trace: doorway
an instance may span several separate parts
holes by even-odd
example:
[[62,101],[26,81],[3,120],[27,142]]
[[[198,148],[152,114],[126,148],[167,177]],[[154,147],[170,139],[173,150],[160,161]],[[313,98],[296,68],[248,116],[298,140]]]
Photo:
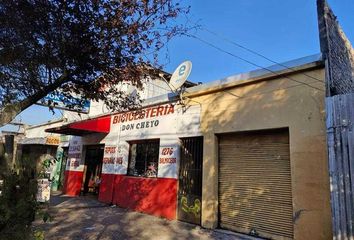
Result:
[[192,137],[188,138],[181,138],[181,153],[179,175],[178,203],[178,219],[182,221],[200,225],[201,221],[201,208],[202,186],[202,172],[203,150],[203,137]]
[[83,183],[83,187],[82,191],[84,195],[88,194],[88,193],[92,194],[97,195],[99,191],[99,185],[101,177],[102,166],[102,162],[104,151],[104,145],[88,145],[90,146],[86,146],[85,163],[84,176]]

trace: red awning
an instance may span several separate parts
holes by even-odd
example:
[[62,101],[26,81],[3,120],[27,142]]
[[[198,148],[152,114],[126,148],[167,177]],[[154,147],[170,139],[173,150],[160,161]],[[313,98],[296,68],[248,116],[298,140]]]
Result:
[[75,135],[80,136],[92,133],[109,133],[110,129],[110,121],[111,117],[109,116],[104,116],[102,117],[101,117],[70,123],[59,127],[51,128],[45,130],[46,132],[62,134],[71,135]]

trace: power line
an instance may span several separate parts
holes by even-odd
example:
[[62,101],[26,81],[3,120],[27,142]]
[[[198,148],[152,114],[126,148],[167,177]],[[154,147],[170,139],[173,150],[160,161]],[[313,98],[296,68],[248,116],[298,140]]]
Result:
[[[194,35],[186,34],[186,36],[188,36],[202,42],[207,45],[219,51],[229,55],[235,58],[239,59],[252,65],[262,69],[270,72],[276,75],[276,76],[280,76],[281,75],[274,71],[268,68],[262,66],[258,64],[252,62],[246,59],[227,51],[205,40],[199,37]],[[301,81],[299,81],[290,77],[286,76],[282,76],[292,81],[303,84],[314,89],[325,92],[324,91],[324,90]]]
[[[240,96],[230,92],[227,90],[220,91],[223,92],[224,92],[232,96],[237,98],[238,99],[244,99],[249,98],[260,95],[264,94],[271,93],[282,90],[290,89],[291,88],[298,87],[304,85],[303,83],[300,83],[286,87],[273,89],[273,90],[258,92],[254,94],[248,95],[244,95]],[[169,91],[171,90],[158,85],[155,85],[155,84],[151,82],[149,83],[159,88],[163,89],[167,91]],[[188,99],[197,103],[201,105],[202,103],[192,99],[192,98],[187,97]],[[310,83],[310,84],[315,83],[317,82],[315,81],[311,82]],[[186,90],[184,91],[187,93],[191,93]]]
[[[262,94],[276,92],[274,91],[284,90],[296,87],[303,85],[303,83],[299,83],[299,84],[294,85],[282,88],[279,88],[268,91],[265,91],[250,95],[249,96],[245,95],[240,96],[233,93],[228,92],[230,91],[225,90],[223,91],[231,95],[240,99],[243,98],[247,98],[255,96]],[[165,88],[161,86],[154,84],[151,80],[150,84],[152,84],[154,86],[167,91],[170,92],[171,90],[172,89]],[[315,81],[311,82],[310,83],[310,84],[315,83],[317,82]],[[186,90],[185,91],[187,93],[191,93]]]
[[[231,40],[226,37],[222,36],[222,35],[212,31],[203,27],[201,29],[221,39],[234,45],[251,53],[267,60],[268,61],[280,66],[284,67],[290,70],[295,70],[294,68],[290,67],[278,62],[273,60],[266,56],[262,54],[244,46]],[[305,73],[300,73],[310,78],[320,82],[323,83],[323,80],[321,80],[317,78],[312,76]]]

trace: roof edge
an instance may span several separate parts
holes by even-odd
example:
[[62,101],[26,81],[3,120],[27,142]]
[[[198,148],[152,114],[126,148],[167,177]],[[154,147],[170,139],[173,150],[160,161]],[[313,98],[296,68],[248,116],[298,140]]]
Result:
[[204,84],[196,86],[186,89],[188,91],[183,95],[186,97],[190,97],[199,95],[203,95],[211,92],[215,92],[225,88],[229,88],[254,82],[267,80],[268,79],[272,79],[276,77],[280,77],[294,73],[304,71],[304,70],[316,68],[324,66],[324,62],[321,54],[316,54],[286,62],[273,65],[266,67],[262,69],[258,69],[248,72],[242,73],[221,79],[217,80]]
[[62,122],[65,120],[62,118],[58,119],[57,119],[50,121],[34,125],[30,125],[26,128],[28,129],[32,129],[37,127],[41,127],[47,125],[53,124],[61,122]]

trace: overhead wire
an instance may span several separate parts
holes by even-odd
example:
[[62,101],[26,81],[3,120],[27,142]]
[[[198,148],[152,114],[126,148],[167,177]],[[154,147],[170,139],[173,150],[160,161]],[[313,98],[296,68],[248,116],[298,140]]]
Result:
[[[311,88],[324,92],[324,90],[311,85],[309,85],[314,83],[319,82],[323,83],[323,81],[317,78],[312,76],[305,73],[300,73],[307,77],[315,80],[315,82],[306,83],[292,78],[287,76],[280,75],[280,74],[268,68],[262,66],[246,59],[237,55],[227,51],[207,41],[197,36],[189,34],[186,34],[186,36],[194,38],[198,40],[211,47],[231,56],[241,60],[247,63],[267,71],[272,73],[277,76],[281,76],[285,78],[298,83],[298,84],[287,87],[274,89],[274,90],[262,92],[248,96],[239,96],[234,94],[227,91],[223,91],[229,94],[238,98],[246,98],[265,93],[273,92],[281,90],[300,86],[305,85]],[[235,42],[225,37],[222,37],[218,34],[204,27],[201,28],[201,29],[210,33],[232,44],[249,52],[265,59],[275,64],[283,67],[290,70],[297,70],[293,68],[273,60],[253,50]],[[171,90],[155,84],[151,82],[152,85],[159,88],[169,92]]]
[[223,49],[195,35],[187,34],[185,35],[188,36],[197,40],[219,51],[229,55],[233,57],[243,61],[257,67],[267,71],[276,75],[277,76],[281,76],[292,81],[302,84],[314,89],[324,92],[324,90],[317,87],[311,85],[307,83],[294,79],[288,76],[283,76],[276,72],[268,68],[262,66],[246,59],[230,52]]
[[[270,93],[282,90],[290,89],[291,88],[298,87],[304,85],[301,83],[297,83],[299,84],[289,86],[287,87],[277,88],[272,90],[259,92],[255,94],[249,95],[244,95],[240,96],[235,94],[228,91],[226,90],[222,92],[224,92],[238,98],[248,98],[263,94]],[[161,86],[155,84],[151,82],[149,83],[153,85],[155,85],[154,86],[167,91],[171,91],[171,89],[165,88]],[[200,104],[202,103],[195,101],[196,102]],[[186,91],[184,92],[188,93],[190,92]],[[314,83],[316,82],[312,82],[310,83]]]
[[[236,42],[231,40],[228,38],[222,35],[208,29],[204,27],[201,27],[201,29],[219,38],[224,41],[229,42],[229,43],[247,51],[264,59],[275,64],[286,68],[290,70],[295,70],[294,68],[284,65],[284,64],[271,59],[268,57],[258,52]],[[310,78],[320,82],[323,83],[323,80],[321,80],[313,76],[309,75],[305,73],[300,73]]]
[[[228,91],[226,90],[222,92],[224,92],[238,98],[248,98],[259,95],[267,93],[271,93],[277,91],[288,89],[301,86],[304,84],[302,83],[297,83],[299,84],[289,86],[287,87],[279,88],[268,91],[259,92],[256,94],[248,95],[244,95],[240,96],[233,93],[231,93]],[[169,92],[172,90],[155,84],[152,82],[149,83],[156,87],[157,87],[166,91]],[[314,80],[313,82],[309,82],[312,84],[312,83],[316,83]],[[187,93],[188,93],[188,91],[184,91]]]
[[[311,85],[301,81],[294,79],[290,77],[281,75],[274,71],[268,68],[255,63],[223,49],[197,36],[190,34],[186,33],[183,35],[194,38],[204,43],[205,44],[231,56],[239,59],[252,65],[272,73],[277,75],[275,76],[283,76],[283,77],[295,82],[305,85],[309,87],[320,91],[325,92],[326,91],[322,89]],[[232,44],[249,52],[265,59],[275,64],[294,71],[295,69],[273,60],[258,52],[242,45],[231,40],[225,37],[223,37],[219,34],[208,29],[202,26],[198,25],[200,29],[201,29],[222,39],[223,40],[228,42]],[[313,76],[309,75],[305,73],[299,73],[301,74],[317,81],[317,82],[324,83],[324,81]],[[313,83],[315,82],[311,82],[311,84]]]

